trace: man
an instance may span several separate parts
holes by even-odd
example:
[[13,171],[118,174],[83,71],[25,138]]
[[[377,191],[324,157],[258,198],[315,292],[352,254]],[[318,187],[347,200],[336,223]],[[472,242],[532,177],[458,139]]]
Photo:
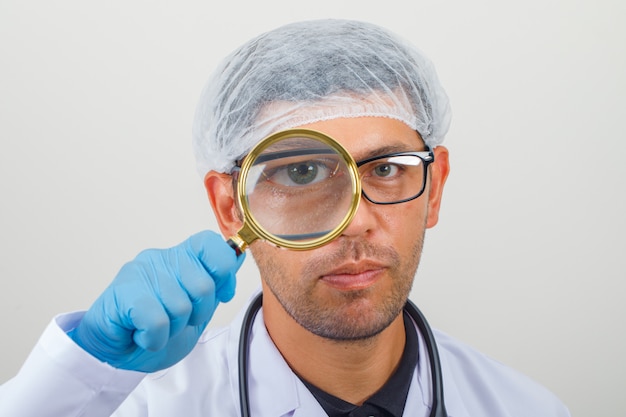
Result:
[[[145,251],[126,266],[87,312],[60,316],[51,324],[18,375],[3,386],[0,395],[1,416],[238,416],[249,407],[251,416],[415,416],[443,415],[456,416],[568,416],[566,408],[544,388],[443,334],[436,333],[443,385],[430,383],[439,373],[435,350],[430,346],[428,333],[414,316],[403,312],[420,259],[425,229],[436,225],[443,189],[449,171],[448,151],[440,145],[449,124],[448,101],[429,62],[412,47],[381,28],[360,22],[325,20],[288,25],[254,38],[231,54],[214,73],[201,98],[194,127],[195,151],[207,193],[223,236],[204,231],[171,249]],[[263,137],[291,128],[316,130],[337,140],[357,162],[363,189],[358,210],[339,236],[323,246],[310,250],[285,250],[260,239],[249,244],[262,278],[262,309],[256,318],[241,315],[226,329],[204,331],[216,307],[234,295],[236,271],[245,259],[223,240],[237,235],[245,220],[235,181],[241,161]],[[274,172],[263,179],[273,184],[318,179],[318,165],[301,172],[299,166],[277,180]],[[240,344],[240,327],[251,320],[250,340]],[[248,349],[243,366],[238,374],[240,345]],[[276,191],[273,197],[284,200],[286,194]],[[398,156],[410,159],[411,163],[396,162]],[[241,380],[248,393],[239,389]]]

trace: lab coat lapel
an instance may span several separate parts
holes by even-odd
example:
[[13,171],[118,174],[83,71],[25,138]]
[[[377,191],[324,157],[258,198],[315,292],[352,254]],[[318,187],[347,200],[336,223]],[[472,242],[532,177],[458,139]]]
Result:
[[[423,416],[428,416],[430,415],[433,392],[431,370],[426,346],[422,335],[417,328],[418,334],[418,364],[411,383],[404,412],[404,417]],[[444,400],[448,417],[471,417],[461,401],[458,388],[455,383],[454,379],[449,367],[442,354],[441,349],[438,348],[441,360]]]
[[[296,417],[321,416],[325,415],[323,409],[304,385],[292,371],[272,341],[264,325],[262,308],[257,315],[253,325],[250,339],[248,381],[251,415],[257,417]],[[231,390],[237,402],[239,402],[238,373],[238,360],[239,330],[244,317],[239,317],[234,322],[230,331],[229,350],[229,362]]]
[[430,367],[428,361],[427,350],[422,335],[417,328],[418,340],[418,361],[416,369],[413,375],[406,402],[403,415],[404,417],[415,416],[422,416],[426,417],[430,415],[433,389],[431,385],[431,376]]

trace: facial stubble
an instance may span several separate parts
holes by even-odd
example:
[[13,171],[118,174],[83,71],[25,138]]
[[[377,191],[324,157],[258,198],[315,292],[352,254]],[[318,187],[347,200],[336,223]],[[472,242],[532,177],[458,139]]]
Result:
[[[323,251],[312,253],[306,260],[299,278],[290,276],[285,266],[277,261],[270,251],[258,250],[254,254],[261,274],[267,285],[288,315],[307,331],[326,339],[337,341],[361,341],[371,339],[387,328],[401,312],[409,296],[421,255],[424,241],[424,231],[417,238],[412,236],[413,246],[404,260],[394,247],[375,244],[362,240],[347,240],[337,243],[335,250],[330,253]],[[388,266],[385,271],[391,281],[389,287],[383,287],[384,291],[380,291],[377,286],[360,290],[346,291],[336,291],[321,297],[318,293],[318,283],[320,271],[330,271],[337,266],[347,261],[357,262],[362,259],[374,259]]]

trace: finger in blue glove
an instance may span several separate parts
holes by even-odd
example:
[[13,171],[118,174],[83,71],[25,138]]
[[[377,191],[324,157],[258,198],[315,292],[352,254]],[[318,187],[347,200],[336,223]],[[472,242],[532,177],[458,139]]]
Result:
[[100,360],[118,368],[147,372],[153,372],[171,366],[181,360],[192,350],[220,302],[227,302],[235,295],[236,273],[245,259],[245,254],[238,256],[220,235],[207,230],[194,235],[179,245],[168,249],[152,249],[141,252],[134,260],[124,265],[114,280],[88,310],[77,327],[68,333],[79,346]]

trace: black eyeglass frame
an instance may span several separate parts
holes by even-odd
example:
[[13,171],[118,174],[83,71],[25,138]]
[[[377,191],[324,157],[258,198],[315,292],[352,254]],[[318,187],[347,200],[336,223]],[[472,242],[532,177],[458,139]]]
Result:
[[387,205],[398,204],[410,201],[419,198],[425,191],[428,172],[428,166],[435,161],[434,153],[431,148],[427,146],[427,151],[418,151],[398,152],[381,155],[369,158],[356,162],[358,168],[368,163],[381,159],[397,156],[411,156],[418,157],[422,162],[424,173],[422,184],[419,192],[415,195],[401,200],[388,202],[382,202],[376,201],[370,198],[363,187],[361,187],[361,192],[367,201],[379,205]]
[[[419,158],[422,162],[424,173],[422,184],[419,192],[415,195],[401,200],[388,202],[382,202],[376,201],[366,194],[365,190],[361,186],[361,193],[368,202],[379,205],[388,205],[404,203],[418,198],[422,195],[426,187],[428,171],[428,166],[435,161],[434,153],[431,148],[427,146],[427,151],[407,151],[390,153],[372,157],[356,162],[357,168],[374,161],[381,159],[398,156],[413,156]],[[262,162],[268,160],[278,159],[291,156],[304,155],[312,153],[333,153],[332,151],[315,149],[306,149],[304,150],[294,150],[279,152],[261,157],[257,158],[257,162]],[[233,184],[236,186],[238,174],[244,157],[236,161],[230,173],[233,177]]]

